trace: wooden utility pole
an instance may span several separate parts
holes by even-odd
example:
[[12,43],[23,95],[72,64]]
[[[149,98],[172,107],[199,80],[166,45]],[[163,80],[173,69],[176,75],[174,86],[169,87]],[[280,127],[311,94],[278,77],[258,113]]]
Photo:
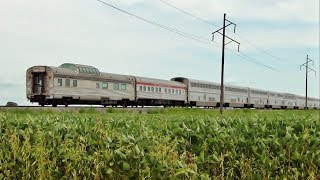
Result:
[[308,72],[313,71],[316,75],[316,71],[313,69],[309,67],[309,63],[312,62],[314,66],[314,61],[310,59],[308,55],[307,56],[306,61],[307,62],[301,65],[300,64],[300,69],[301,71],[301,67],[305,67],[306,69],[305,85],[305,109],[308,109]]
[[[225,35],[226,26],[227,27],[231,25],[234,25],[234,32],[235,34],[236,24],[226,19],[226,13],[224,13],[223,27],[216,31],[211,34],[213,35],[212,42],[214,39],[214,34],[217,33],[221,34],[223,37],[222,44],[222,57],[221,70],[221,74],[220,95],[220,111],[221,115],[223,113],[224,101],[224,67],[225,49],[225,45],[230,44],[228,43],[234,42],[238,44],[238,50],[239,52],[240,43]],[[227,43],[225,43],[225,38],[227,38],[231,41]],[[220,31],[220,30],[223,30],[222,34]],[[227,26],[226,23],[226,22],[228,22]]]

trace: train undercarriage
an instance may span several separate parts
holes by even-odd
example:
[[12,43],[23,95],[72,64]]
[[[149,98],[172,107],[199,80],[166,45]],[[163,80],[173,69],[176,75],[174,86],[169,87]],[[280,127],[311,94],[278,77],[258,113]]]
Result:
[[[221,103],[215,103],[215,105],[200,106],[193,102],[187,104],[183,101],[160,100],[150,99],[139,99],[135,101],[130,101],[129,99],[117,100],[89,100],[73,99],[69,97],[65,97],[61,99],[50,99],[46,97],[48,96],[42,95],[33,95],[29,102],[35,103],[39,103],[39,105],[43,107],[47,105],[49,106],[56,107],[60,105],[67,107],[70,105],[101,105],[105,107],[109,106],[114,107],[137,107],[152,106],[175,107],[194,107],[215,108],[219,108]],[[230,107],[235,108],[253,109],[251,108],[260,109],[305,109],[304,107],[294,106],[295,107],[279,106],[265,105],[262,107],[254,107],[254,104],[243,104],[240,106],[232,106],[231,107],[229,103],[225,103],[223,107],[226,108]],[[311,109],[316,109],[314,108],[308,108]]]

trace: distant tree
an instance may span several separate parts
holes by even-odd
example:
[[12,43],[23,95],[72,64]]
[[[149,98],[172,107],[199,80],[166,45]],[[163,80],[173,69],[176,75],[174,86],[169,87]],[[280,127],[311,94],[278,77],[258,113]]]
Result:
[[18,106],[18,104],[14,102],[7,102],[6,106],[9,107],[14,107]]

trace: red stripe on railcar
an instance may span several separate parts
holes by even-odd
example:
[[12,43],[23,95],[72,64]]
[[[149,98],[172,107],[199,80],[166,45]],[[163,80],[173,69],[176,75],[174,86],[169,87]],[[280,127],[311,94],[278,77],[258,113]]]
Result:
[[160,84],[151,83],[145,82],[138,82],[135,84],[140,85],[150,86],[159,87],[164,87],[171,88],[182,89],[186,89],[186,87],[175,86]]

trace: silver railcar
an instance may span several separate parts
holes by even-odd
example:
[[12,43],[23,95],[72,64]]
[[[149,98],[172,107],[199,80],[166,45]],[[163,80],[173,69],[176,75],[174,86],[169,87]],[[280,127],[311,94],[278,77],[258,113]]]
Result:
[[59,67],[43,66],[36,66],[32,67],[27,70],[26,82],[27,98],[32,102],[38,102],[41,106],[48,105],[56,106],[62,104],[66,106],[70,104],[103,104],[101,105],[125,104],[135,99],[134,94],[134,78],[126,75],[113,74],[109,73],[101,73],[97,68],[90,66],[66,63]]
[[[170,81],[166,80],[144,77],[107,73],[100,72],[97,68],[91,66],[69,63],[65,63],[58,67],[46,66],[34,66],[28,69],[26,73],[26,90],[27,98],[32,102],[38,102],[41,106],[48,105],[56,106],[61,104],[67,106],[70,104],[94,104],[106,106],[110,105],[114,106],[121,105],[125,107],[129,105],[134,106],[157,106],[161,105],[166,106],[185,106],[183,105],[202,107],[220,107],[220,84],[211,82],[178,77],[172,78]],[[297,95],[238,86],[225,85],[224,90],[224,107],[262,108],[303,109],[305,106],[305,97]],[[310,97],[308,99],[308,108],[319,108],[320,104],[319,99]]]
[[187,87],[183,83],[171,81],[152,78],[134,76],[136,83],[136,94],[137,104],[140,105],[144,105],[155,106],[159,105],[170,106],[183,106],[186,102]]

